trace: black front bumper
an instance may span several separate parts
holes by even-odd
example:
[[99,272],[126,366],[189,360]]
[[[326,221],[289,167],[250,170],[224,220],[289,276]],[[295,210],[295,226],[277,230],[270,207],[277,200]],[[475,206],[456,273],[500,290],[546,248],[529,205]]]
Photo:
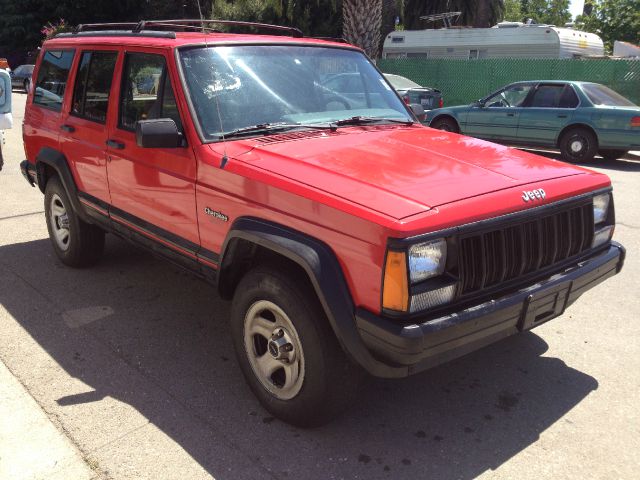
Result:
[[[584,292],[619,272],[624,264],[625,248],[613,241],[608,250],[579,263],[535,284],[512,293],[436,319],[404,325],[395,320],[377,316],[360,308],[356,313],[356,322],[361,338],[380,363],[395,370],[394,376],[408,376],[473,351],[510,335],[533,328],[558,316]],[[370,373],[381,376],[389,376],[382,367],[378,373],[369,368]]]

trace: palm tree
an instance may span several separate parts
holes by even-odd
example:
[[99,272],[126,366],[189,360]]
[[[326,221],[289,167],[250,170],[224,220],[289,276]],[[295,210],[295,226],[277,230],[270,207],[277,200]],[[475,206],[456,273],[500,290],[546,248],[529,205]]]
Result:
[[369,57],[374,58],[378,56],[381,36],[382,12],[382,0],[343,0],[343,35],[346,41],[362,48]]

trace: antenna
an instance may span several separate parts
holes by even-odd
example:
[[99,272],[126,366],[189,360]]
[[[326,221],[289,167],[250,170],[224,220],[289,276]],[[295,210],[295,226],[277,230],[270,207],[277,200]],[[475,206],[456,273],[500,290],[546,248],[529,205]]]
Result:
[[200,19],[202,23],[202,33],[204,34],[206,33],[205,28],[205,20],[203,16],[200,4],[200,0],[197,0],[197,3],[199,14]]

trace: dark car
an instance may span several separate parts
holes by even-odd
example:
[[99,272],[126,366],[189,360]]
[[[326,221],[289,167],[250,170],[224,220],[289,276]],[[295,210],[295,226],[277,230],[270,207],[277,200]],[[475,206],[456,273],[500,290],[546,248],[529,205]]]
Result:
[[31,78],[34,70],[35,65],[24,64],[18,67],[11,72],[12,82],[11,80],[12,88],[21,88],[27,91],[29,87],[31,82]]
[[428,87],[424,87],[416,83],[411,80],[401,76],[393,74],[384,74],[384,75],[401,97],[406,104],[420,104],[425,110],[429,110],[438,108],[442,108],[444,104],[441,91]]

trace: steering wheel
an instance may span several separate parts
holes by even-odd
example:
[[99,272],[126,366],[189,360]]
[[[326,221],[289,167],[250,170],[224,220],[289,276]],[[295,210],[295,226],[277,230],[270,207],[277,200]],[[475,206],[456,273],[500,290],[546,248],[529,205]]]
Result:
[[337,95],[332,95],[326,98],[325,99],[325,111],[327,105],[332,102],[336,102],[342,104],[345,108],[345,110],[351,110],[351,106],[347,100]]

